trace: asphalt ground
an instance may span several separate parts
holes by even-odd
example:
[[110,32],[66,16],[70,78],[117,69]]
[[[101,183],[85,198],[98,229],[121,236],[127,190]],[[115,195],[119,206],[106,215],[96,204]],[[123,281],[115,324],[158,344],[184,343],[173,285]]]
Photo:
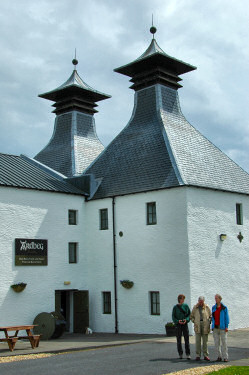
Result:
[[[154,335],[96,334],[90,335],[66,334],[57,340],[41,341],[39,347],[35,349],[31,348],[29,342],[17,342],[14,352],[9,351],[6,343],[0,343],[0,359],[6,360],[13,359],[18,360],[17,362],[5,363],[0,363],[0,371],[1,375],[10,374],[29,374],[30,365],[35,368],[36,375],[43,374],[73,374],[102,375],[106,374],[111,375],[121,374],[150,375],[167,374],[171,372],[192,368],[199,366],[209,366],[214,365],[214,362],[208,363],[205,361],[195,362],[194,344],[195,338],[190,336],[192,360],[179,360],[176,350],[176,338]],[[249,329],[229,331],[228,339],[229,353],[230,358],[229,365],[244,366],[249,366]],[[209,344],[210,356],[212,360],[216,359],[212,335],[210,335]],[[54,355],[44,358],[31,359],[36,355],[42,355],[42,353],[53,353]],[[22,355],[28,355],[28,361],[20,361]]]

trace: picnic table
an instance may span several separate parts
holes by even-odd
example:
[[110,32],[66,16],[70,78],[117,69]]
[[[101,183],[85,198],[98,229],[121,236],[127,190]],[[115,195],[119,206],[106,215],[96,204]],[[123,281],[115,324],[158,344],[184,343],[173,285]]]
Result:
[[[39,346],[40,336],[41,335],[34,335],[31,330],[36,326],[34,325],[22,325],[18,326],[10,326],[0,327],[0,333],[1,331],[5,333],[5,338],[0,338],[0,342],[7,342],[9,347],[9,351],[13,351],[17,341],[21,339],[21,340],[25,340],[26,339],[30,341],[31,346],[33,349]],[[23,331],[24,329],[26,332],[26,336],[20,335],[19,336],[19,331]],[[9,335],[9,332],[14,332],[15,330],[15,335]]]

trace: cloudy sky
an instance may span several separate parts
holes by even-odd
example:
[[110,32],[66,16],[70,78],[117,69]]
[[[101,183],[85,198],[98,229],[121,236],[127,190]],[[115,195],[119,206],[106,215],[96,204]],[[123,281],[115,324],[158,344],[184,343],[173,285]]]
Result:
[[114,73],[113,69],[132,61],[143,53],[151,41],[150,29],[152,12],[154,16],[154,24],[157,28],[156,39],[160,47],[168,54],[196,66],[198,70],[183,75],[183,88],[179,90],[182,111],[189,122],[244,169],[249,172],[249,111],[248,106],[249,62],[249,5],[248,0],[56,0],[16,0],[8,1],[0,0],[0,152],[14,154],[25,154],[32,157],[47,144],[52,134],[55,115],[51,113],[51,102],[37,97],[37,95],[52,90],[68,79],[73,69],[72,60],[76,47],[78,63],[77,70],[82,79],[93,88],[111,95],[112,98],[99,103],[99,113],[95,116],[98,136],[104,145],[108,144],[126,124],[131,116],[134,95],[127,77]]

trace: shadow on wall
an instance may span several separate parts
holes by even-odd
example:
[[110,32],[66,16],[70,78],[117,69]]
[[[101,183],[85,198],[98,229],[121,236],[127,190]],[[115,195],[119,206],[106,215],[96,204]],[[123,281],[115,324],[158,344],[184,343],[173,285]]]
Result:
[[223,243],[218,237],[218,241],[217,246],[215,252],[215,258],[219,258],[220,253],[222,248]]

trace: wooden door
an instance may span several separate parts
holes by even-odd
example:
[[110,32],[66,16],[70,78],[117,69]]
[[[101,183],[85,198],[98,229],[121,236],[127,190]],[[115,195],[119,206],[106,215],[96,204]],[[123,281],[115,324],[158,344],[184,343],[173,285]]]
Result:
[[88,291],[78,291],[74,292],[74,333],[85,333],[87,327],[89,327],[89,295]]

